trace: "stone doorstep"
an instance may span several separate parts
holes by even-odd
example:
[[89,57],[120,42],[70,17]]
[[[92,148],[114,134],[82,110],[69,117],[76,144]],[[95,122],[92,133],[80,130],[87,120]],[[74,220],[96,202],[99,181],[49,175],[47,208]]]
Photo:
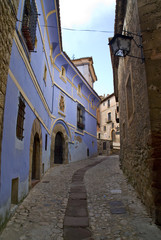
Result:
[[89,222],[88,217],[75,217],[65,216],[64,221],[64,226],[75,227],[87,227],[89,226]]
[[90,237],[91,237],[91,232],[87,229],[79,227],[74,227],[76,228],[70,227],[64,227],[64,240],[79,240],[88,239],[90,238],[92,240]]

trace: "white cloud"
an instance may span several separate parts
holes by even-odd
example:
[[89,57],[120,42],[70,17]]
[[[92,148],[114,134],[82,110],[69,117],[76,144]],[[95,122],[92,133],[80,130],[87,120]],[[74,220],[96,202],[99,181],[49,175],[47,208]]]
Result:
[[111,8],[114,5],[115,1],[116,0],[78,0],[60,0],[60,6],[61,18],[61,22],[63,27],[71,27],[83,25],[88,22],[92,20],[92,16],[95,11],[99,8],[100,13],[101,13],[100,9],[104,10],[107,9],[107,15],[110,7]]

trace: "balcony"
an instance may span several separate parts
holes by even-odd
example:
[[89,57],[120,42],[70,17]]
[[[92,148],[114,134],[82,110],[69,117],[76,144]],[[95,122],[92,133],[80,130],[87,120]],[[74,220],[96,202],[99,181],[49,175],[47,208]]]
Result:
[[105,118],[105,122],[107,123],[111,123],[113,121],[111,119]]

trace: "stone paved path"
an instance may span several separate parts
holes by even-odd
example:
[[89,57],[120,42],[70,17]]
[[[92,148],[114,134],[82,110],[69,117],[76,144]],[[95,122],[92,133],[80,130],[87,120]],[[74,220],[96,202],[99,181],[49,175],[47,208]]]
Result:
[[[0,240],[70,240],[74,239],[77,240],[82,239],[87,240],[161,240],[161,231],[152,221],[146,212],[145,208],[137,197],[133,188],[128,184],[126,179],[119,167],[119,163],[118,156],[100,157],[81,161],[65,165],[56,166],[48,171],[43,178],[30,192],[26,199],[20,204],[15,213],[8,223],[4,230],[0,235]],[[86,219],[76,226],[71,226],[73,223],[69,217],[81,217]],[[98,161],[101,161],[98,165]],[[84,226],[81,225],[83,222]],[[78,189],[83,191],[78,191]],[[79,199],[79,201],[74,200]],[[76,229],[80,231],[75,231]]]

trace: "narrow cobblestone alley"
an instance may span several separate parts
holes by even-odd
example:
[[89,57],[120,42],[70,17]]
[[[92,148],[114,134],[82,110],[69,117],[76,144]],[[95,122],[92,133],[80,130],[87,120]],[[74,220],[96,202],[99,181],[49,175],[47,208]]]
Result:
[[[115,155],[107,157],[101,156],[65,165],[60,165],[50,169],[43,178],[30,192],[26,198],[17,208],[14,214],[0,235],[0,240],[74,240],[79,240],[83,239],[94,240],[161,240],[161,231],[152,221],[146,212],[145,208],[137,197],[133,188],[128,184],[126,179],[119,167],[119,157]],[[75,220],[76,225],[72,226]],[[77,199],[79,204],[77,205]]]

